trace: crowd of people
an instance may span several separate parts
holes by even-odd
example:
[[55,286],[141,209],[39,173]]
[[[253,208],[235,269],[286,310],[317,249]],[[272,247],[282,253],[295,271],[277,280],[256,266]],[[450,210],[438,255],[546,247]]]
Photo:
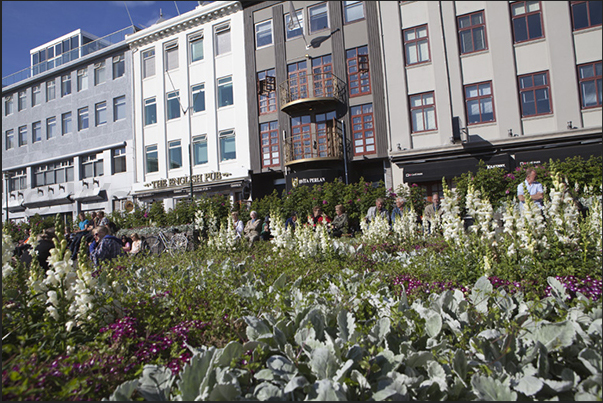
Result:
[[[143,251],[143,239],[135,232],[130,237],[123,235],[120,239],[115,236],[118,228],[101,211],[90,213],[89,219],[83,211],[78,214],[78,223],[72,228],[66,227],[64,235],[74,260],[77,259],[81,244],[85,242],[88,255],[96,267],[106,261],[125,255],[136,255]],[[267,241],[272,239],[269,214],[262,220],[254,210],[249,213],[249,219],[244,223],[237,210],[231,213],[236,239],[245,240],[251,245],[260,240]],[[354,230],[343,205],[339,203],[335,208],[336,216],[332,218],[325,214],[321,206],[315,206],[306,222],[315,228],[320,225],[326,225],[330,236],[338,238],[354,236]],[[378,215],[392,225],[410,211],[410,207],[405,198],[400,196],[395,199],[395,205],[390,214],[386,209],[384,198],[377,198],[374,206],[369,207],[364,219],[369,227]],[[535,204],[542,208],[543,194],[543,187],[537,180],[537,174],[535,169],[529,167],[526,171],[526,179],[517,186],[517,196],[520,203],[519,208],[523,210],[526,198],[530,197]],[[36,247],[37,254],[41,267],[45,270],[49,269],[47,260],[54,245],[55,229],[48,229],[38,235]],[[427,225],[426,232],[431,233],[435,222],[443,214],[438,191],[431,194],[431,201],[423,210],[422,217]],[[28,238],[19,242],[14,251],[14,257],[29,265],[32,260],[31,245]],[[293,211],[285,222],[285,230],[296,228],[299,224],[297,212]]]

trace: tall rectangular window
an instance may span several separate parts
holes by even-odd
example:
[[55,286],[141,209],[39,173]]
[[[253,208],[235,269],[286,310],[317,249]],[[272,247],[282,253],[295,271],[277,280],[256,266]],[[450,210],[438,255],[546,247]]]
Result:
[[260,125],[260,129],[262,156],[262,161],[263,167],[280,166],[280,151],[279,140],[278,121],[271,121],[273,122],[263,123]]
[[218,78],[218,108],[231,105],[234,103],[233,96],[233,92],[232,77]]
[[602,8],[603,3],[600,1],[572,1],[571,4],[572,20],[573,30],[578,30],[602,25],[602,17],[603,13]]
[[32,107],[41,104],[42,99],[41,92],[41,84],[40,86],[39,84],[32,87]]
[[155,75],[155,53],[154,49],[150,49],[142,52],[142,62],[143,78],[147,78]]
[[193,137],[193,155],[194,165],[199,165],[204,164],[208,162],[207,135],[201,135],[199,136]]
[[151,97],[153,98],[149,98],[144,101],[144,110],[145,126],[157,123],[156,97]]
[[178,42],[167,44],[165,46],[165,71],[169,71],[178,68],[179,64],[178,63]]
[[231,35],[230,24],[225,25],[215,28],[215,39],[216,55],[220,55],[225,54],[231,52]]
[[256,48],[258,49],[267,46],[272,45],[273,43],[272,20],[268,20],[255,24]]
[[94,84],[95,86],[105,82],[106,77],[105,76],[105,61],[98,63],[95,64],[94,73]]
[[9,192],[27,189],[27,169],[22,169],[20,170],[16,170],[12,172],[10,176],[9,187]]
[[522,117],[539,115],[551,113],[551,104],[549,95],[550,91],[550,87],[548,77],[548,72],[540,72],[520,76],[519,79],[520,94],[522,109]]
[[375,138],[373,120],[373,105],[371,104],[360,105],[351,107],[352,130],[354,141],[354,155],[372,154],[376,153]]
[[276,84],[275,69],[262,71],[257,73],[258,87],[258,93],[259,111],[260,115],[276,112],[277,107],[276,94]]
[[182,157],[181,140],[173,141],[168,143],[169,169],[176,169],[182,167]]
[[123,54],[119,55],[112,58],[113,68],[113,79],[115,79],[121,77],[125,74],[125,58]]
[[8,116],[13,113],[13,96],[12,94],[5,97],[5,116]]
[[205,92],[204,83],[192,86],[191,90],[193,113],[205,111]]
[[14,129],[10,129],[5,132],[5,149],[8,150],[14,148],[15,144],[14,137]]
[[292,132],[291,139],[291,146],[293,150],[293,160],[308,158],[313,157],[312,150],[311,115],[295,116],[291,118],[291,128]]
[[294,11],[294,16],[290,13],[285,15],[285,19],[286,37],[287,40],[299,37],[303,35],[303,10]]
[[412,132],[414,133],[437,129],[436,118],[435,101],[433,92],[410,96],[411,117],[412,123]]
[[221,161],[236,159],[236,147],[234,130],[227,130],[219,133],[220,155]]
[[71,74],[66,74],[68,75],[63,75],[61,78],[61,96],[65,96],[71,94]]
[[329,28],[328,14],[327,3],[324,3],[308,8],[310,34]]
[[41,122],[39,121],[37,122],[32,123],[32,143],[40,142],[42,139],[42,131]]
[[126,151],[125,147],[121,147],[112,150],[112,166],[113,174],[117,174],[119,173],[126,172]]
[[67,112],[62,114],[62,135],[64,135],[72,132],[72,114],[71,112]]
[[46,84],[46,100],[47,102],[56,98],[56,83],[54,79],[49,81]]
[[86,107],[78,109],[78,131],[80,131],[88,128],[89,126],[89,111],[88,107]]
[[77,71],[77,88],[78,92],[80,91],[87,90],[88,88],[88,71],[87,67]]
[[364,7],[362,1],[343,1],[344,13],[344,22],[349,23],[364,19]]
[[521,1],[511,4],[513,27],[514,43],[524,42],[544,37],[540,1]]
[[19,144],[18,143],[19,147],[27,145],[27,126],[22,126],[18,128],[19,132],[19,136],[18,140]]
[[486,82],[484,83],[465,85],[465,98],[468,124],[474,124],[495,121],[493,104],[492,83],[490,82]]
[[314,96],[317,97],[333,96],[334,90],[333,86],[332,67],[332,55],[326,55],[312,59],[312,71],[314,82]]
[[361,47],[347,50],[346,54],[347,62],[347,68],[349,87],[349,93],[351,97],[368,94],[371,94],[368,52],[368,46],[363,46]]
[[602,61],[591,63],[578,66],[579,77],[581,96],[582,108],[602,107],[602,91]]
[[146,146],[145,154],[146,164],[147,173],[157,172],[159,171],[158,166],[158,150],[157,145]]
[[167,120],[175,119],[180,117],[180,108],[179,95],[179,91],[175,91],[167,94]]
[[56,124],[56,117],[51,117],[47,119],[46,124],[47,139],[50,139],[56,137],[57,133]]
[[27,95],[26,90],[23,90],[18,92],[18,111],[21,111],[25,109],[26,105],[26,101]]
[[203,39],[203,32],[199,32],[189,36],[189,40],[190,58],[191,63],[196,61],[203,60],[204,56]]
[[95,106],[95,125],[97,126],[108,123],[107,122],[107,105],[106,101],[102,101],[104,102],[97,103]]
[[289,93],[290,100],[294,101],[298,99],[304,99],[308,97],[307,70],[307,62],[306,60],[295,63],[289,64],[288,67]]
[[404,30],[403,34],[406,59],[406,64],[410,65],[427,62],[430,60],[430,55],[428,41],[428,32],[427,25],[421,26]]
[[125,119],[126,115],[126,101],[125,96],[126,95],[114,98],[113,103],[113,120],[116,121],[123,119]]
[[458,17],[457,19],[459,34],[459,38],[461,54],[466,54],[487,49],[486,31],[485,28],[484,11],[480,11],[478,12]]

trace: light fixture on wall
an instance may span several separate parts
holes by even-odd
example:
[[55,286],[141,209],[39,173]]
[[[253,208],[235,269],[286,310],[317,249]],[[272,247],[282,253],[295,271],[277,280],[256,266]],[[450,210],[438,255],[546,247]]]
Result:
[[397,143],[397,148],[400,152],[402,149],[401,144],[399,143]]
[[508,133],[509,137],[513,137],[513,131],[512,129],[508,129]]

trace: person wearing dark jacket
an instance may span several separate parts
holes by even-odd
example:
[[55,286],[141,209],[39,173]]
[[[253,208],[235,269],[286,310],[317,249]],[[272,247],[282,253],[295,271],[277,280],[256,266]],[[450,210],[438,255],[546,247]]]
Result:
[[101,225],[94,229],[93,233],[94,239],[89,248],[91,258],[95,266],[98,267],[101,263],[118,257],[125,254],[122,245],[121,240],[109,234],[109,229],[105,226]]
[[[49,259],[51,249],[56,248],[53,241],[54,235],[54,231],[50,230],[46,230],[46,231],[38,235],[38,242],[35,251],[37,251],[37,257],[41,268],[43,269],[44,273],[50,268],[47,260]],[[30,253],[30,248],[23,253],[21,257],[21,261],[25,263],[28,267],[32,260],[32,256]]]

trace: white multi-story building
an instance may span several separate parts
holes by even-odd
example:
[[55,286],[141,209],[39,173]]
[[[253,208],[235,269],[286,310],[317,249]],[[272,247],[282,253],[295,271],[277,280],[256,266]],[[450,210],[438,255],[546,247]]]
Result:
[[131,194],[141,202],[163,201],[165,209],[172,208],[180,199],[207,194],[227,194],[233,203],[247,197],[245,190],[249,180],[249,146],[243,20],[241,2],[220,1],[200,6],[189,12],[159,23],[126,37],[133,57],[134,117],[136,152],[135,181]]
[[467,171],[475,171],[480,159],[489,166],[501,166],[511,170],[525,164],[537,164],[579,155],[585,159],[601,155],[602,107],[602,14],[600,1],[440,1],[379,2],[387,95],[390,150],[394,185],[416,183],[426,189],[427,195],[442,190],[443,176],[451,186],[453,178]]
[[61,214],[66,218],[82,211],[103,210],[107,212],[122,208],[129,195],[132,183],[133,149],[130,51],[123,38],[135,28],[127,28],[99,39],[79,29],[31,50],[32,65],[24,70],[3,78],[2,97],[2,129],[3,219],[22,220],[36,214],[43,216]]

